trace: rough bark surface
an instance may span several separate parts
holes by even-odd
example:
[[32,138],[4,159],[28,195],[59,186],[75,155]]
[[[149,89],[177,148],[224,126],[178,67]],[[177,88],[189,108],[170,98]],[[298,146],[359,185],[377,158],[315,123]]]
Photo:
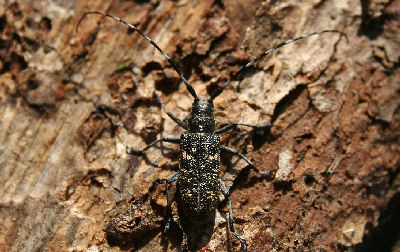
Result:
[[[147,157],[129,156],[125,146],[141,147],[161,136],[178,136],[183,132],[162,110],[152,95],[155,90],[166,102],[168,110],[183,120],[188,114],[193,100],[167,61],[146,41],[119,23],[96,15],[87,16],[75,33],[77,22],[85,11],[99,10],[118,16],[139,27],[175,60],[200,97],[207,97],[243,65],[263,51],[282,41],[302,34],[325,29],[336,29],[346,33],[349,41],[330,33],[309,38],[287,46],[263,60],[225,90],[215,101],[215,117],[222,125],[233,121],[260,124],[271,123],[271,130],[258,132],[242,127],[221,135],[222,143],[247,155],[261,171],[274,170],[272,176],[265,178],[249,170],[245,163],[230,155],[222,155],[221,176],[230,189],[236,230],[248,241],[250,251],[344,251],[350,247],[358,251],[400,251],[400,138],[400,68],[400,0],[363,1],[328,0],[298,1],[225,0],[75,1],[24,1],[1,0],[0,8],[0,251],[173,251],[179,248],[182,237],[179,227],[175,223],[165,235],[162,231],[166,220],[165,188],[156,181],[167,178],[177,168],[178,146],[166,143],[147,152]],[[238,251],[241,245],[227,229],[227,205],[221,204],[211,239],[198,245],[202,251]]]

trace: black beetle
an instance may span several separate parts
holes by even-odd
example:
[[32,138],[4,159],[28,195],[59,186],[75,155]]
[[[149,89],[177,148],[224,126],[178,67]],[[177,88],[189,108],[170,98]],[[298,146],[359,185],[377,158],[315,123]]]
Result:
[[230,230],[241,243],[242,250],[246,250],[247,246],[246,240],[237,234],[234,229],[231,203],[228,191],[219,176],[220,172],[220,150],[237,155],[248,163],[250,168],[262,175],[267,175],[271,172],[260,171],[242,154],[228,147],[220,145],[220,139],[219,134],[241,125],[258,129],[267,129],[270,125],[255,125],[243,123],[233,123],[215,130],[214,109],[213,100],[234,80],[247,69],[268,54],[287,44],[312,36],[328,32],[338,33],[346,37],[345,33],[335,30],[324,30],[308,34],[283,42],[264,52],[242,67],[227,81],[212,94],[210,99],[200,99],[193,88],[183,75],[170,57],[153,41],[136,27],[117,17],[97,11],[85,13],[78,22],[77,28],[85,16],[89,14],[97,14],[112,18],[122,23],[137,32],[149,42],[163,55],[178,74],[194,99],[190,115],[183,121],[166,110],[165,104],[155,92],[155,97],[170,118],[187,131],[178,138],[171,138],[165,137],[157,140],[142,149],[128,148],[129,153],[137,155],[141,154],[151,147],[160,142],[166,142],[180,144],[179,170],[172,175],[169,179],[165,180],[168,205],[170,216],[166,225],[167,230],[172,217],[171,202],[167,186],[177,180],[178,209],[185,222],[179,221],[184,237],[181,247],[183,250],[187,244],[187,224],[199,228],[213,224],[220,189],[228,203],[229,213],[229,224]]

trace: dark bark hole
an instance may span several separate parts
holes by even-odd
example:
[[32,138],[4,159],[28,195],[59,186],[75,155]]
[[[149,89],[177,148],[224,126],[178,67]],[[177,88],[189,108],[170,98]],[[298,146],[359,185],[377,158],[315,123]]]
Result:
[[161,79],[161,81],[156,82],[156,88],[157,90],[161,90],[164,94],[169,95],[177,91],[179,88],[180,79],[175,78],[168,75],[165,75],[165,78]]
[[51,30],[52,26],[51,21],[49,18],[45,17],[43,17],[40,22],[40,24],[41,28],[47,31]]
[[304,183],[308,186],[310,186],[315,182],[315,178],[310,174],[307,174],[304,179]]
[[152,71],[157,70],[162,70],[162,67],[160,63],[158,62],[151,61],[146,64],[146,65],[142,67],[143,75],[146,76]]
[[135,220],[135,225],[138,226],[140,224],[141,220],[141,218],[140,217],[136,217]]
[[276,191],[280,191],[284,194],[285,194],[290,191],[293,191],[293,185],[294,181],[277,181],[275,182],[274,183],[274,188]]
[[10,71],[14,74],[16,74],[22,70],[27,68],[28,64],[27,63],[22,56],[15,54],[14,53],[11,57],[11,61],[5,62],[2,70],[1,73],[5,72]]
[[28,89],[32,90],[38,88],[40,84],[38,83],[40,82],[30,79],[28,82]]
[[260,148],[267,142],[271,142],[272,140],[272,138],[270,134],[270,128],[268,128],[264,130],[254,130],[254,134],[252,134],[252,143],[254,147],[255,151],[256,150]]
[[0,19],[0,32],[2,32],[6,26],[7,24],[6,16],[1,16]]

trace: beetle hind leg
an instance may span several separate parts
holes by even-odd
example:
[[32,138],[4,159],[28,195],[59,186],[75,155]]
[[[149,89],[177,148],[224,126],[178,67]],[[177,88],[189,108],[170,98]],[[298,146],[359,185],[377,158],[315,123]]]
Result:
[[168,186],[173,183],[177,180],[179,176],[179,172],[174,172],[168,179],[159,181],[159,183],[165,183],[166,189],[167,205],[168,219],[164,229],[164,233],[168,231],[171,221],[173,218],[172,207],[172,203],[169,192],[169,188]]
[[225,198],[228,202],[229,220],[229,228],[232,233],[241,243],[241,251],[247,251],[247,244],[246,240],[237,234],[234,228],[234,224],[232,210],[231,201],[229,196],[229,192],[225,186],[221,179],[219,179],[220,185],[220,189],[223,194]]

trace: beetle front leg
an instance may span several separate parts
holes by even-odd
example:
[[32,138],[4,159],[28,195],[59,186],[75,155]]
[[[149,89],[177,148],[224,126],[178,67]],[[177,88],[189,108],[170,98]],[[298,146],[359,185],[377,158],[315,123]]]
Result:
[[174,115],[171,112],[167,111],[165,103],[162,100],[156,93],[153,93],[153,94],[157,100],[161,105],[166,114],[176,123],[181,127],[186,130],[187,130],[187,128],[186,124]]

